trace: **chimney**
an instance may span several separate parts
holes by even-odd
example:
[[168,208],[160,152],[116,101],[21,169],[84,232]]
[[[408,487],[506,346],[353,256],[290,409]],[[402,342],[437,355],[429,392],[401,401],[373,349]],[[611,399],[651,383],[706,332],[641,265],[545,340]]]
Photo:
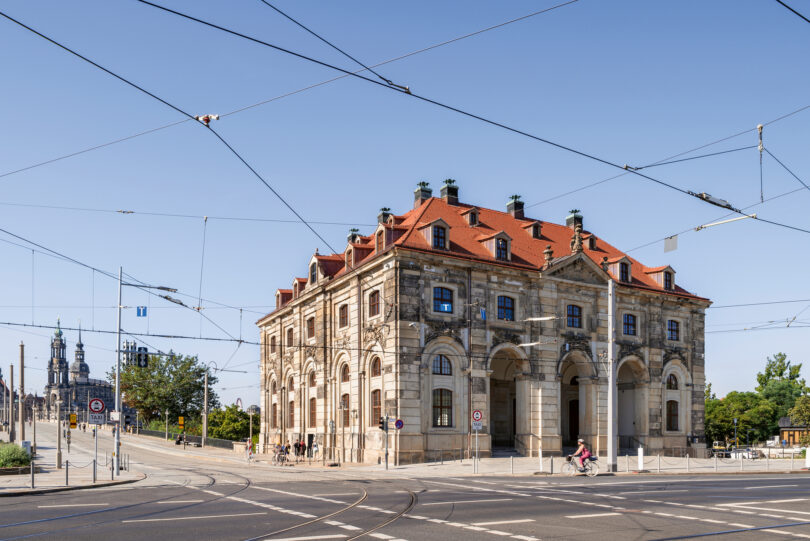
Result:
[[442,198],[447,204],[452,205],[458,205],[458,186],[454,183],[457,182],[453,179],[446,179],[441,189],[440,193]]
[[422,181],[417,184],[417,188],[414,192],[414,208],[419,207],[423,202],[432,197],[432,190],[429,186],[429,182],[425,181]]
[[566,226],[575,229],[577,224],[583,226],[583,216],[579,213],[579,209],[572,209],[569,214],[566,218]]
[[359,229],[355,228],[351,228],[349,234],[347,238],[348,243],[355,243],[357,239],[359,236]]
[[383,207],[380,209],[380,213],[378,216],[378,223],[386,223],[388,219],[391,215],[391,209],[387,207]]
[[507,204],[507,212],[516,218],[520,219],[524,219],[524,203],[520,199],[521,195],[510,195],[510,200]]

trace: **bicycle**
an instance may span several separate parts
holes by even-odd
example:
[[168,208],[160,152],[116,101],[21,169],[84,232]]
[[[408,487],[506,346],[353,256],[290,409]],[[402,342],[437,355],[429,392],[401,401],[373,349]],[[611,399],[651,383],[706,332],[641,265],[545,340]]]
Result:
[[592,477],[598,475],[599,470],[597,462],[598,457],[592,455],[592,456],[584,460],[583,466],[584,472],[580,472],[577,458],[570,455],[566,456],[566,463],[563,467],[562,472],[573,477],[579,473],[583,473],[587,476]]
[[276,465],[284,465],[284,464],[287,460],[286,454],[280,451],[279,451],[274,454],[273,459],[273,464]]

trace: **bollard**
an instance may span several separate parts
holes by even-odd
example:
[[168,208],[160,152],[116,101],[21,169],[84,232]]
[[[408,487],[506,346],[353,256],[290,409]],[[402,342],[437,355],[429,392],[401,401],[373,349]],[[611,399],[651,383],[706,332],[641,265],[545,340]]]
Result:
[[766,471],[769,471],[769,461],[770,457],[769,454],[766,458]]
[[714,456],[714,471],[717,472],[718,470],[718,458],[716,454]]
[[96,462],[94,458],[92,461],[93,469],[93,478],[92,476],[93,481],[92,481],[95,485],[97,478]]
[[542,447],[538,449],[539,466],[539,470],[541,474],[543,471],[543,458]]
[[626,472],[629,472],[629,456],[627,453],[625,456],[626,468]]
[[791,459],[790,470],[792,471],[794,468],[794,461],[795,453],[792,452],[791,455]]
[[688,453],[686,456],[686,469],[688,474],[690,470],[689,465],[689,459],[690,455]]
[[744,469],[744,463],[741,455],[740,458],[740,471],[742,472]]
[[34,489],[35,487],[35,464],[33,459],[32,458],[30,463],[31,473],[31,488]]
[[69,486],[69,478],[68,474],[69,470],[69,460],[66,460],[65,463],[65,486]]
[[554,458],[552,455],[550,458],[550,475],[553,475],[554,473]]
[[513,458],[515,457],[510,457],[510,474],[513,475],[514,475],[514,465]]
[[643,471],[644,469],[644,454],[643,447],[639,446],[638,449],[638,471]]
[[660,473],[661,471],[661,457],[660,452],[657,456],[657,473]]

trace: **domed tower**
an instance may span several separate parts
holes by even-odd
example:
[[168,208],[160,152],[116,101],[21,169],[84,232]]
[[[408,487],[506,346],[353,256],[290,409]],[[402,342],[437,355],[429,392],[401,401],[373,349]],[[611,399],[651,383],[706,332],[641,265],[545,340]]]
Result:
[[69,385],[68,376],[68,364],[66,360],[66,345],[60,325],[59,318],[57,321],[57,329],[53,338],[51,348],[51,366],[49,370],[49,383],[58,387],[66,387]]
[[76,382],[77,380],[82,381],[86,381],[89,376],[89,367],[85,361],[85,354],[83,348],[83,344],[81,340],[81,329],[80,327],[78,341],[76,344],[75,355],[75,359],[70,368],[70,377],[71,381]]

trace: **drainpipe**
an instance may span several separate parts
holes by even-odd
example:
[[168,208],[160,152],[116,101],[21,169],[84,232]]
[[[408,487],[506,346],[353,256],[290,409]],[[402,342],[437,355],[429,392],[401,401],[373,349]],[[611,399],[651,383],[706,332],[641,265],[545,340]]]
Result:
[[[400,307],[399,300],[399,289],[400,273],[399,260],[395,258],[394,265],[394,272],[395,276],[394,289],[394,303],[395,315],[394,330],[395,328],[394,342],[395,368],[396,372],[394,380],[395,384],[396,414],[396,419],[400,419],[400,405],[399,386],[401,374],[400,330],[400,324],[399,311]],[[394,446],[394,465],[399,466],[399,443],[400,437],[399,430],[395,431]]]
[[[471,268],[468,267],[467,272],[467,317],[468,322],[467,329],[467,344],[468,366],[468,401],[467,418],[468,430],[467,437],[468,451],[470,450],[472,441],[471,419],[472,415],[471,395],[472,389],[472,367],[471,344],[472,310]],[[487,422],[491,423],[491,420]]]

